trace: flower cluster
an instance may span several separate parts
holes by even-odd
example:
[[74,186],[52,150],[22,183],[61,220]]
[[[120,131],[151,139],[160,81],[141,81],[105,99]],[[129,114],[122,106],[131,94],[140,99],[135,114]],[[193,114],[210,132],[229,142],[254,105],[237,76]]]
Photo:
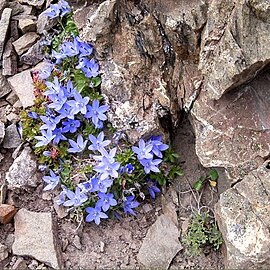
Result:
[[[92,45],[83,41],[77,36],[68,31],[64,31],[66,35],[61,35],[61,43],[53,47],[51,42],[47,42],[50,54],[47,58],[48,64],[42,71],[33,74],[36,100],[35,104],[23,119],[24,135],[28,141],[32,143],[41,163],[40,169],[47,174],[42,178],[46,184],[44,190],[60,190],[57,204],[67,207],[71,212],[80,209],[86,212],[85,221],[99,224],[102,219],[106,219],[111,215],[118,217],[123,213],[136,215],[135,209],[139,206],[138,198],[145,199],[145,191],[154,199],[157,193],[161,192],[158,186],[160,179],[170,178],[170,172],[167,165],[163,166],[164,152],[170,147],[162,142],[161,136],[153,136],[148,140],[141,139],[138,146],[130,147],[123,132],[117,131],[111,134],[106,126],[108,105],[102,103],[102,97],[99,92],[99,86],[96,82],[100,79],[99,65],[94,58],[94,49]],[[52,4],[45,12],[49,18],[55,18],[60,16],[61,27],[65,27],[65,16],[72,11],[66,1],[61,0],[56,4]]]
[[167,145],[162,143],[162,139],[161,136],[153,136],[150,140],[146,142],[142,139],[139,142],[139,146],[137,147],[133,146],[132,149],[137,155],[137,157],[139,161],[144,168],[145,173],[148,174],[152,171],[153,172],[160,172],[158,165],[162,162],[162,158],[163,156],[162,152],[168,149],[170,147]]

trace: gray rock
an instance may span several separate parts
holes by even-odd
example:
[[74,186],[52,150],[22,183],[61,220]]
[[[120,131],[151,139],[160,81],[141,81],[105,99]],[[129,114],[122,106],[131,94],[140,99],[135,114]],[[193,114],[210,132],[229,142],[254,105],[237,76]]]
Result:
[[18,97],[14,91],[10,91],[12,92],[6,97],[6,101],[10,103],[12,105],[13,105],[18,101]]
[[17,72],[17,56],[12,44],[12,43],[14,40],[13,39],[9,39],[7,42],[3,55],[3,58],[2,63],[3,67],[2,74],[6,76],[11,76],[16,74]]
[[16,148],[20,145],[22,141],[17,129],[16,125],[14,124],[12,124],[6,128],[5,136],[3,142],[3,148],[11,149]]
[[39,9],[44,5],[45,1],[46,0],[18,0],[20,3],[25,4],[32,6],[33,6]]
[[60,250],[57,246],[57,237],[56,239],[57,232],[54,226],[51,213],[38,213],[29,211],[25,209],[20,209],[17,213],[15,217],[15,241],[12,247],[13,253],[20,256],[30,256],[56,269],[60,269],[62,266]]
[[178,229],[170,218],[164,215],[160,215],[157,219],[155,223],[150,227],[140,249],[138,254],[138,258],[139,262],[143,264],[147,268],[168,269],[171,262],[175,256],[182,248],[182,247],[178,239],[179,235]]
[[230,189],[221,194],[220,200],[216,206],[216,215],[218,222],[219,228],[222,233],[226,246],[227,254],[226,268],[231,269],[268,269],[270,266],[270,206],[269,193],[270,195],[270,171],[268,162],[255,171],[250,172],[243,180]]
[[0,144],[2,142],[5,136],[5,127],[4,123],[0,121]]
[[36,187],[40,180],[37,174],[37,166],[36,159],[32,152],[32,151],[29,147],[25,147],[19,156],[16,158],[6,174],[6,180],[9,186],[9,188],[19,188],[23,186],[27,186]]
[[2,55],[4,50],[4,46],[6,41],[8,31],[11,17],[12,9],[8,8],[5,8],[3,11],[0,22],[0,59],[2,59]]
[[23,5],[24,10],[23,13],[25,15],[35,15],[35,11],[36,11],[34,7],[32,6],[27,5]]
[[246,85],[224,94],[222,98],[215,102],[209,99],[208,95],[208,91],[203,91],[195,102],[192,110],[193,124],[196,135],[196,152],[202,165],[206,167],[225,167],[228,175],[231,181],[236,181],[241,178],[250,171],[255,169],[263,163],[265,158],[270,154],[269,136],[270,118],[266,116],[270,114],[270,108],[269,106],[270,100],[269,92],[270,72],[259,75],[255,80]]
[[20,58],[20,62],[33,66],[37,64],[42,61],[44,57],[42,48],[41,43],[41,41],[39,41],[31,47],[28,51],[27,53],[23,54]]
[[14,48],[18,55],[22,55],[25,52],[39,39],[39,35],[38,35],[34,32],[28,32],[14,42],[13,43]]
[[6,78],[6,77],[1,74],[1,68],[0,70],[0,98],[4,97],[5,96],[11,92],[11,89]]
[[10,84],[12,89],[18,96],[24,108],[34,105],[34,98],[35,100],[34,91],[34,87],[33,87],[31,74],[29,70],[25,70],[25,71],[19,73],[7,79]]
[[18,25],[19,29],[23,32],[21,33],[32,32],[36,31],[36,22],[34,20],[30,19],[21,19],[20,21],[19,19]]
[[2,13],[7,4],[7,1],[5,0],[0,0],[0,15],[2,15]]
[[202,37],[202,41],[200,57],[200,67],[205,78],[205,84],[207,88],[208,95],[210,99],[218,99],[227,91],[245,82],[250,79],[254,78],[258,72],[270,62],[270,53],[267,45],[270,41],[269,33],[270,29],[269,20],[265,20],[265,15],[269,13],[270,4],[268,0],[256,1],[249,1],[241,0],[235,1],[212,1],[209,8],[208,15],[208,19]]
[[0,262],[7,258],[8,256],[8,248],[4,245],[0,243]]
[[24,12],[24,8],[23,5],[22,5],[16,1],[17,2],[7,2],[6,8],[7,7],[12,9],[12,16],[14,16],[23,12]]
[[19,21],[15,20],[12,19],[10,23],[10,32],[12,40],[13,41],[17,40],[19,37],[18,22]]
[[48,18],[48,16],[43,12],[38,16],[37,25],[37,33],[39,34],[43,34],[45,30],[46,31],[50,30],[51,28],[57,24],[57,20],[56,19],[52,19]]

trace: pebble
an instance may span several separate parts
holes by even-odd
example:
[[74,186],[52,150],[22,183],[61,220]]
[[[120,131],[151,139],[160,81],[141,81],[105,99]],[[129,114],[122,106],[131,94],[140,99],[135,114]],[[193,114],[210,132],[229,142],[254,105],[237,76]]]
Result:
[[16,213],[16,210],[14,206],[6,204],[1,204],[0,207],[0,223],[5,224],[9,223],[13,218]]
[[102,252],[104,252],[105,244],[104,242],[100,241],[100,252],[104,253]]

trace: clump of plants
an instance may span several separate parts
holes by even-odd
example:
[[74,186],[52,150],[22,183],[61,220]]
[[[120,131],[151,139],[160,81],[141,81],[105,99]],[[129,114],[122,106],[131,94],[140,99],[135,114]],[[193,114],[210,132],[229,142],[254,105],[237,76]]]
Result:
[[219,176],[217,171],[215,169],[211,169],[207,176],[201,176],[190,189],[196,204],[197,208],[191,207],[193,213],[186,233],[183,238],[183,242],[187,247],[188,251],[190,255],[195,256],[200,255],[205,247],[208,246],[212,247],[215,251],[219,249],[223,242],[222,235],[217,226],[216,221],[213,215],[213,211],[210,206],[204,205],[201,206],[201,198],[203,193],[203,189],[207,186],[210,187],[211,192],[217,185],[217,181]]
[[167,144],[163,143],[161,135],[142,139],[134,146],[129,143],[123,131],[115,131],[108,122],[106,114],[110,104],[105,104],[99,88],[102,82],[99,65],[94,56],[94,46],[79,39],[77,28],[72,19],[72,10],[66,1],[61,0],[56,4],[52,4],[45,12],[50,19],[57,19],[59,23],[53,36],[48,35],[45,49],[47,65],[42,71],[33,73],[33,82],[35,89],[35,104],[30,110],[22,112],[23,134],[26,141],[33,145],[40,164],[39,168],[44,172],[45,191],[52,190],[59,191],[57,203],[66,207],[73,213],[84,213],[86,222],[94,222],[98,225],[101,220],[110,217],[120,217],[124,214],[136,215],[136,209],[147,195],[154,199],[160,191],[160,187],[182,173],[180,167],[175,164],[176,156]]

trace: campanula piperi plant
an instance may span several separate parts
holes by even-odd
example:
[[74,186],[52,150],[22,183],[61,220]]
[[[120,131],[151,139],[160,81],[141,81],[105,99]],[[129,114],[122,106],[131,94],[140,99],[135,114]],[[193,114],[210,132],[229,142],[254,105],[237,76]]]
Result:
[[95,59],[93,46],[81,40],[78,36],[78,32],[72,20],[72,10],[66,1],[61,0],[56,4],[52,4],[44,13],[51,19],[59,18],[59,25],[55,32],[60,33],[45,42],[45,59],[46,65],[43,70],[33,74],[33,82],[35,89],[35,104],[30,111],[22,113],[24,138],[32,144],[41,164],[39,168],[46,174],[43,178],[45,185],[44,190],[60,190],[56,203],[65,207],[72,211],[78,208],[85,211],[85,221],[99,224],[101,220],[113,216],[120,217],[122,213],[136,215],[136,208],[140,205],[139,200],[144,200],[148,193],[153,200],[161,190],[158,186],[165,184],[176,176],[181,174],[180,168],[173,165],[172,159],[176,157],[169,148],[167,144],[162,143],[162,136],[153,136],[147,140],[141,139],[137,146],[130,146],[123,131],[109,132],[113,130],[107,127],[107,113],[109,109],[109,105],[103,103],[103,98],[99,90],[101,79],[99,64]]

